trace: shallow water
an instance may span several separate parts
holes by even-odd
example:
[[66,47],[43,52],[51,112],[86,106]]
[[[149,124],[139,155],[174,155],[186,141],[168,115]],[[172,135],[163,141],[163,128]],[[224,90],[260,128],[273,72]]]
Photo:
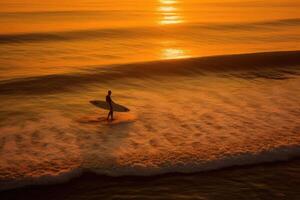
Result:
[[[92,79],[96,72],[70,78],[78,83],[64,85],[65,78],[56,77],[54,86],[60,86],[57,90],[47,84],[47,79],[41,77],[23,82],[4,82],[2,86],[14,88],[21,87],[21,90],[3,90],[1,109],[2,113],[1,126],[1,164],[2,180],[5,180],[4,188],[26,181],[42,182],[48,180],[53,181],[71,177],[83,171],[91,171],[112,176],[121,175],[151,175],[172,172],[192,172],[215,169],[231,166],[283,160],[299,156],[299,117],[300,113],[299,90],[299,52],[281,52],[277,53],[240,55],[223,57],[201,58],[192,60],[146,63],[118,67],[117,73],[106,74],[111,80],[100,78]],[[116,119],[121,118],[121,124],[111,124],[89,121],[108,114],[87,103],[92,99],[102,99],[108,87],[113,91],[113,99],[129,107],[132,111],[128,114],[116,113]],[[201,64],[224,62],[223,59],[239,60],[241,66],[243,61],[252,60],[244,70],[234,70],[230,65],[225,68],[201,68]],[[275,64],[269,60],[271,67],[262,67],[258,71],[253,58],[277,59]],[[34,84],[41,79],[50,90],[47,94]],[[158,64],[161,72],[142,74],[147,68],[154,69]],[[135,71],[140,70],[135,76],[120,76],[131,68]],[[171,71],[173,65],[177,69],[178,62],[185,66],[185,71]],[[288,59],[293,65],[281,67],[279,62],[288,63]],[[169,66],[167,71],[163,70],[165,65]]]

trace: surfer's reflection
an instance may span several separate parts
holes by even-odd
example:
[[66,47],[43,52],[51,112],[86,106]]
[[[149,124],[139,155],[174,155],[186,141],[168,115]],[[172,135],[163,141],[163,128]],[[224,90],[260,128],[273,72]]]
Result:
[[111,118],[111,122],[113,119],[113,109],[111,95],[112,93],[109,89],[108,94],[106,97],[106,102],[109,104],[110,110],[107,117],[107,119],[108,121],[110,116]]

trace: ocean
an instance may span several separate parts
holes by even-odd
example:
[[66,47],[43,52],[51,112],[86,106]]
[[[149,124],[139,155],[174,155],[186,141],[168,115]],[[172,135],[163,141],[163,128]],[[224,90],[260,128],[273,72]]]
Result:
[[[209,199],[299,199],[300,113],[300,3],[291,0],[279,1],[274,0],[254,1],[221,0],[187,1],[174,0],[146,1],[130,0],[118,1],[112,0],[42,1],[11,0],[0,3],[0,132],[0,199]],[[130,109],[129,113],[115,113],[116,123],[103,122],[108,113],[90,104],[90,100],[104,100],[108,90],[112,90],[112,99]]]

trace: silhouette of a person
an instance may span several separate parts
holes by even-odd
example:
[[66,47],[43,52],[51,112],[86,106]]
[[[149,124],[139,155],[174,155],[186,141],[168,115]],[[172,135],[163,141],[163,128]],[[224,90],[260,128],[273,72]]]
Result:
[[113,119],[113,108],[112,104],[113,102],[111,98],[111,95],[112,93],[109,89],[108,94],[106,97],[106,102],[109,104],[110,110],[107,117],[107,119],[108,121],[110,116],[112,121]]

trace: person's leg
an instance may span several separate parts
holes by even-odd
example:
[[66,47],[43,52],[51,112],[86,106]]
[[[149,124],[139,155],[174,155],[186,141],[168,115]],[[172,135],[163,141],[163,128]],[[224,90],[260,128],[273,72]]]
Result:
[[107,117],[107,121],[108,121],[111,114],[111,112],[110,110]]
[[113,109],[111,112],[111,120],[113,120]]

